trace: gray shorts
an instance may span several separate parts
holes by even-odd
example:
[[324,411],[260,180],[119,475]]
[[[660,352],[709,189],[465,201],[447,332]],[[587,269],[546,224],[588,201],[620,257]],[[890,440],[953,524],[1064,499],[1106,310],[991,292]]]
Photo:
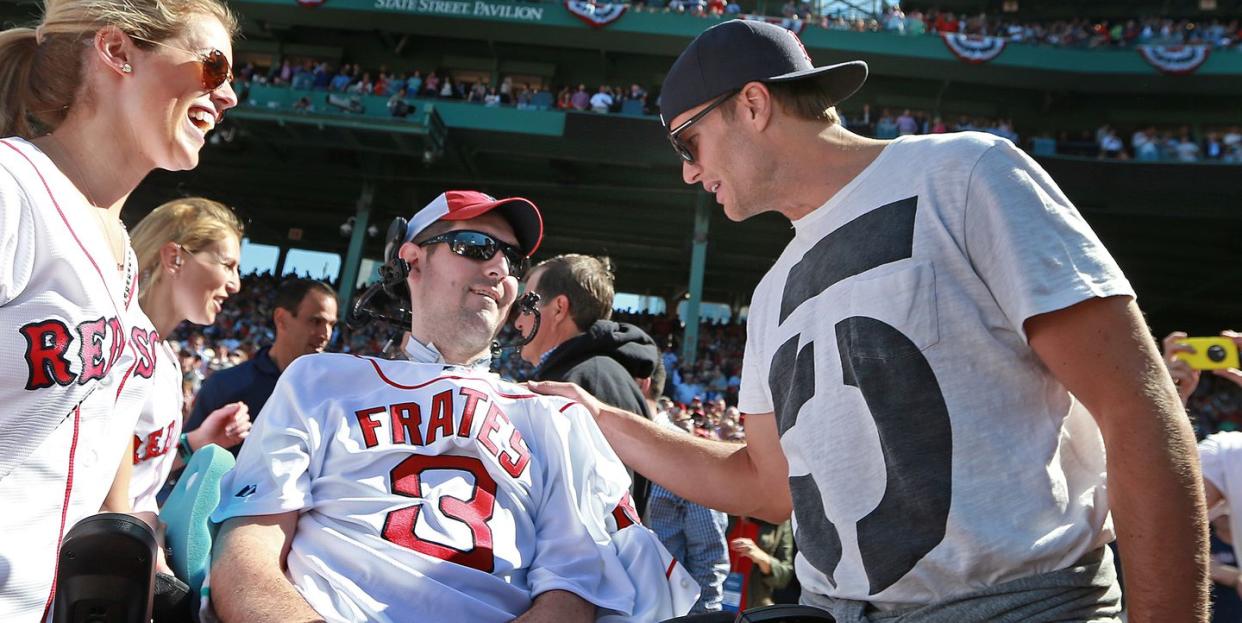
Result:
[[1112,553],[1106,546],[1089,553],[1073,565],[1064,569],[1019,579],[929,605],[881,612],[866,602],[833,598],[803,591],[801,603],[821,608],[830,612],[838,623],[899,623],[1070,622],[1113,623],[1119,620],[1121,591],[1117,581]]

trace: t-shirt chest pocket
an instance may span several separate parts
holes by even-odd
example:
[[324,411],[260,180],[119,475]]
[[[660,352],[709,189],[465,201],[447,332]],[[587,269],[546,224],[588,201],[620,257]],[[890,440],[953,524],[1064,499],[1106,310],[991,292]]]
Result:
[[837,325],[838,340],[846,343],[854,357],[881,359],[900,357],[905,349],[893,349],[892,339],[871,339],[877,320],[902,335],[920,352],[930,349],[939,342],[940,332],[934,267],[931,262],[921,261],[876,269],[852,280],[850,295],[850,316],[855,320],[847,320]]

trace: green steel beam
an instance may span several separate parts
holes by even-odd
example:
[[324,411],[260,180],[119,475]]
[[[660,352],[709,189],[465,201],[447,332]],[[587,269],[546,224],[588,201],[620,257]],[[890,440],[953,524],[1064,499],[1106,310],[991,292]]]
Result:
[[370,181],[365,181],[356,204],[353,228],[345,261],[342,267],[342,273],[339,281],[338,296],[341,303],[338,314],[341,321],[345,321],[352,306],[352,301],[362,257],[363,246],[366,241],[370,213],[374,197],[375,185]]
[[696,360],[699,329],[699,319],[707,254],[708,235],[711,212],[711,203],[707,194],[701,191],[697,196],[689,286],[689,298],[687,302],[684,335],[682,346],[682,359],[687,363],[693,364]]

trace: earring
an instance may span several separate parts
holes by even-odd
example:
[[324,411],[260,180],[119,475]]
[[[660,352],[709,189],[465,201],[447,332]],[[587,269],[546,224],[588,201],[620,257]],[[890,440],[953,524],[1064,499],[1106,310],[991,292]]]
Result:
[[123,63],[121,67],[121,71],[126,74],[129,74],[133,72],[133,68],[131,64],[127,63]]

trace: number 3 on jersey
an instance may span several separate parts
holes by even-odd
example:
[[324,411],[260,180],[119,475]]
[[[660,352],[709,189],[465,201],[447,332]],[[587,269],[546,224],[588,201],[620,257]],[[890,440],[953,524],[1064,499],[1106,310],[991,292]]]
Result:
[[382,534],[384,539],[423,554],[490,573],[494,570],[493,535],[488,523],[494,512],[497,485],[480,460],[471,457],[447,455],[437,456],[413,455],[394,467],[390,474],[392,491],[405,497],[429,499],[423,493],[423,474],[430,471],[445,470],[469,472],[474,480],[472,495],[469,499],[461,499],[447,495],[439,497],[438,509],[428,506],[427,510],[464,524],[469,528],[473,545],[465,550],[419,537],[414,531],[424,505],[415,505],[390,512],[385,519]]

